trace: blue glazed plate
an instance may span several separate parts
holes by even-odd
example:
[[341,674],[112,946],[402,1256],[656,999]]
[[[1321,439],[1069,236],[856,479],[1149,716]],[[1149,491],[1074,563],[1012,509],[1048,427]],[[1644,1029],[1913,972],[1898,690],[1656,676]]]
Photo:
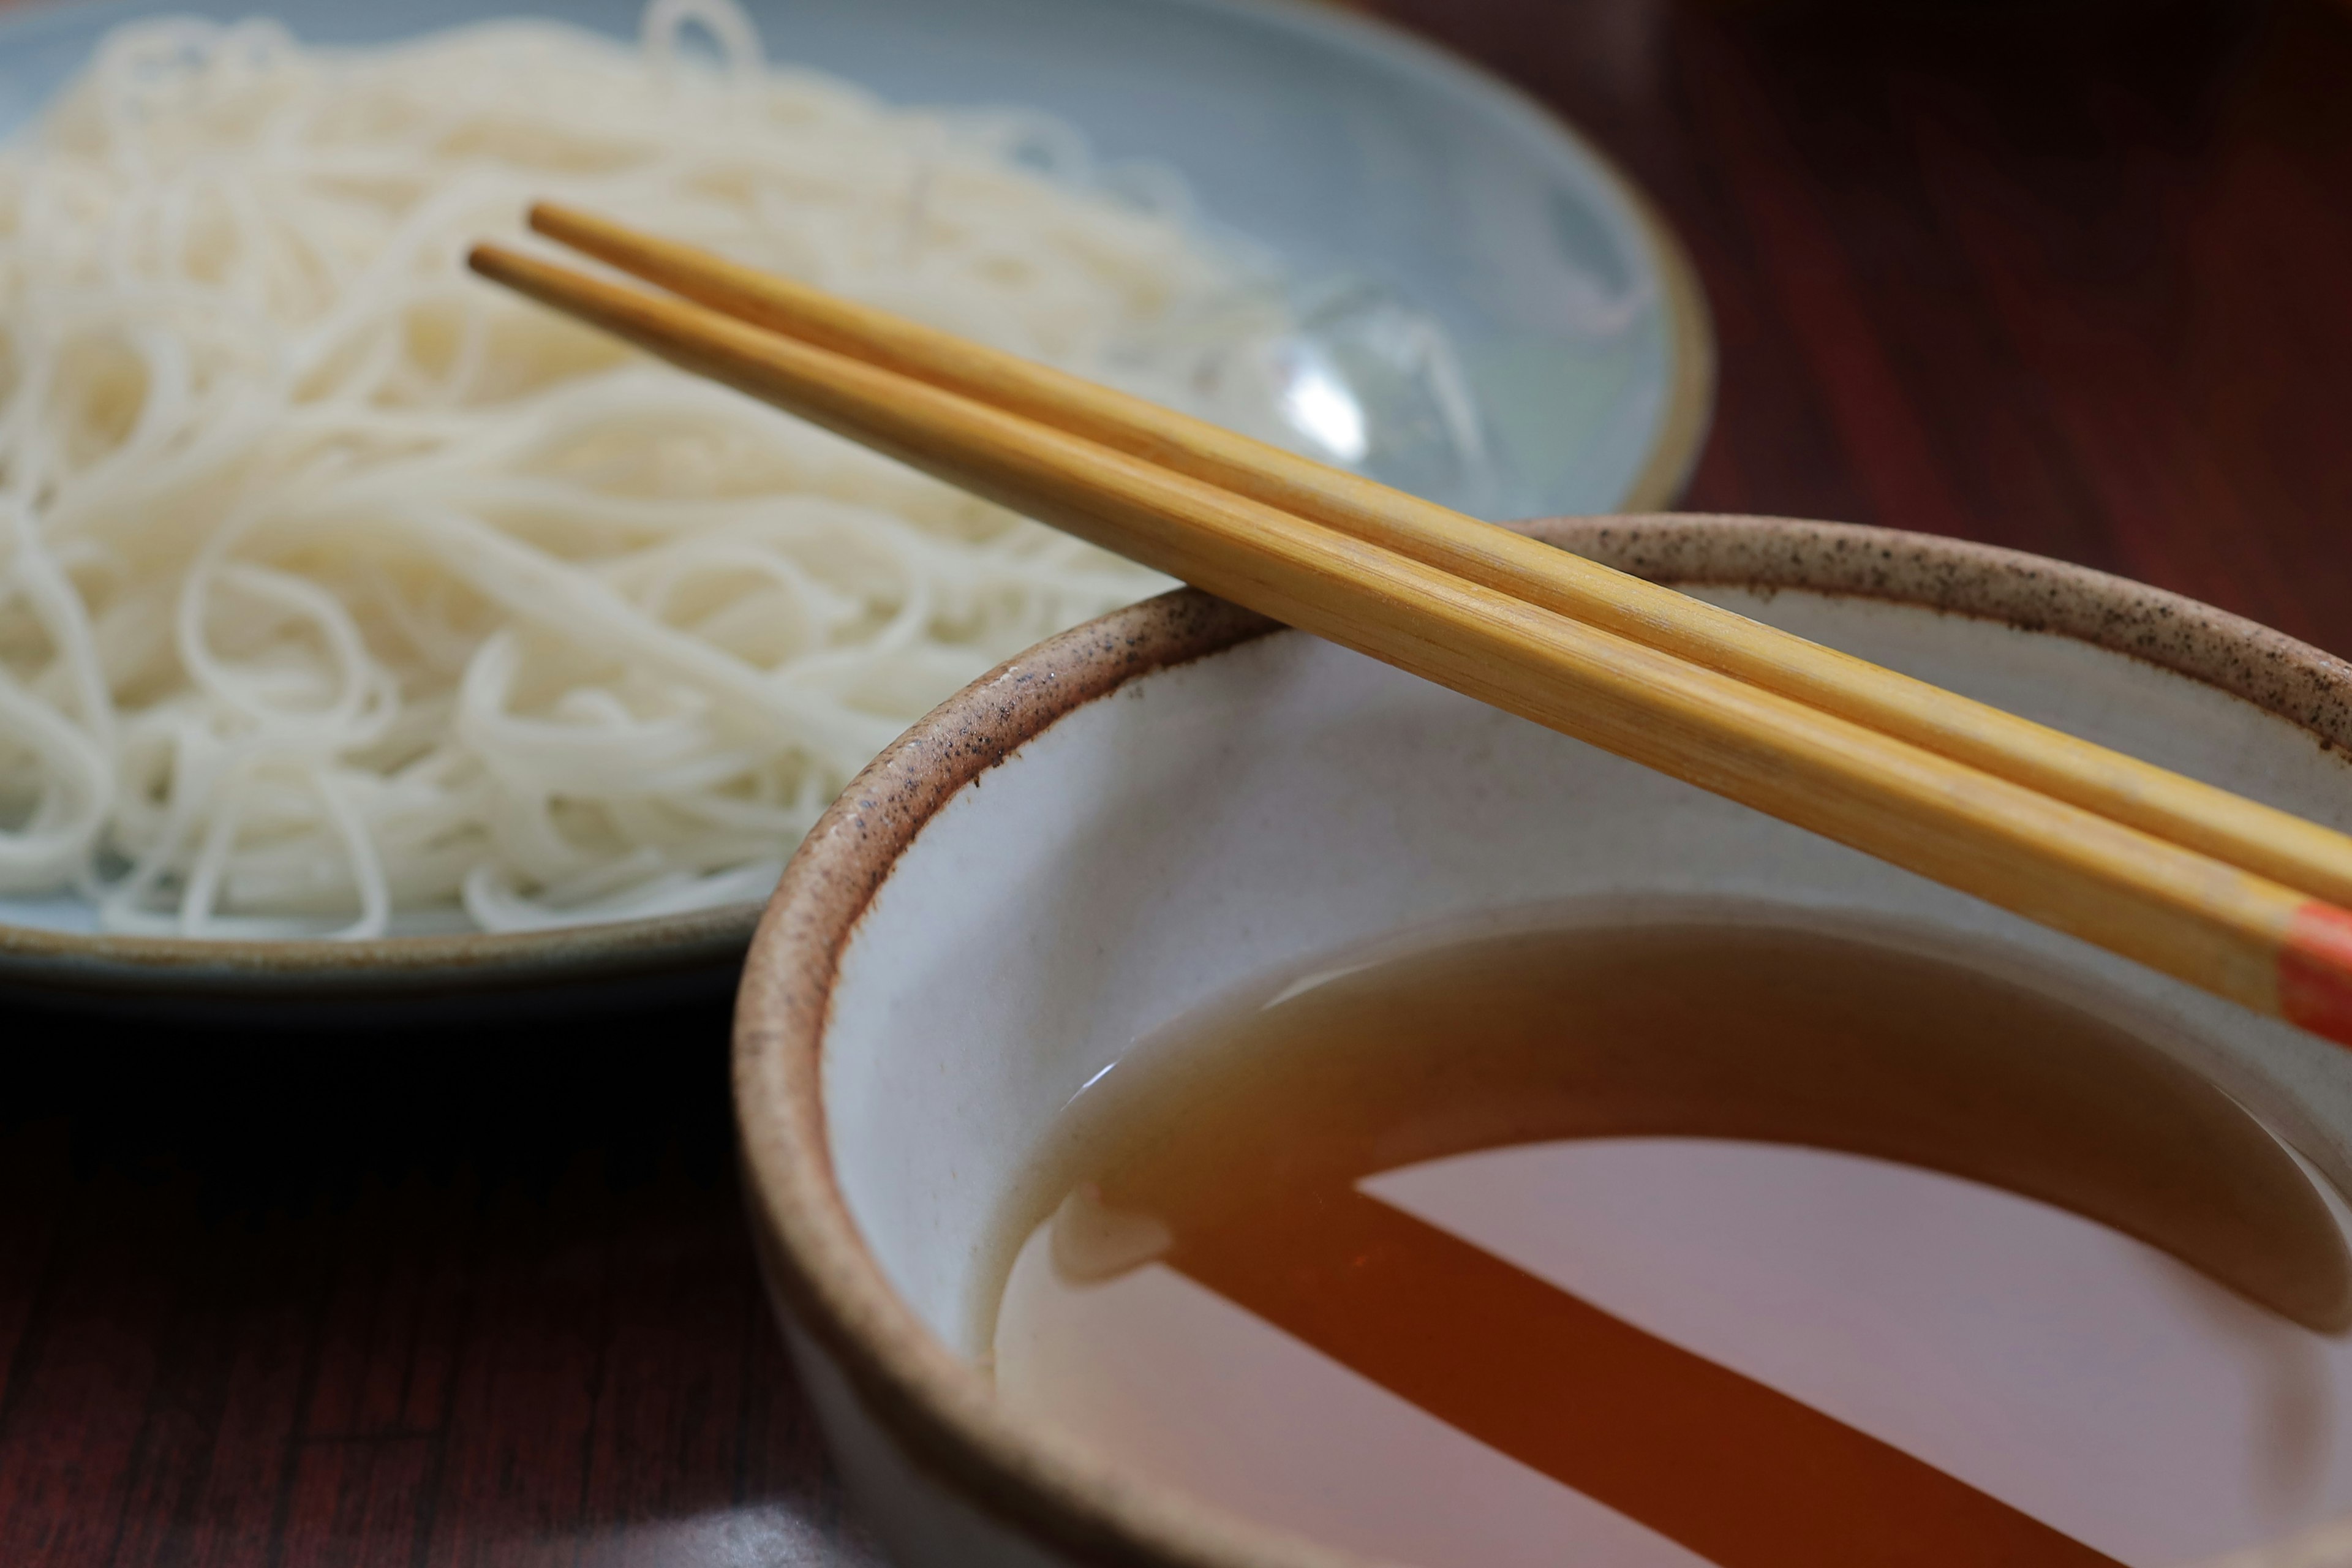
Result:
[[[1711,391],[1712,351],[1703,305],[1679,247],[1622,177],[1570,130],[1493,77],[1392,29],[1314,5],[1244,0],[747,0],[772,56],[851,78],[895,102],[943,106],[1034,105],[1076,125],[1105,161],[1150,160],[1181,173],[1212,224],[1249,238],[1295,279],[1356,279],[1438,321],[1452,340],[1486,427],[1485,462],[1474,487],[1432,497],[1498,518],[1648,510],[1672,499],[1696,453]],[[585,982],[634,984],[729,972],[757,913],[752,907],[544,932],[394,938],[373,942],[184,941],[100,936],[79,900],[0,900],[0,989],[163,1005],[213,1000],[235,1009],[395,997],[469,1006],[499,994],[528,1008],[582,997]],[[275,5],[108,0],[26,12],[0,25],[0,132],[29,121],[113,24],[158,11],[231,18],[266,10],[309,43],[384,41],[482,18],[481,0],[282,0]],[[635,36],[640,0],[540,0],[529,9],[624,37]]]

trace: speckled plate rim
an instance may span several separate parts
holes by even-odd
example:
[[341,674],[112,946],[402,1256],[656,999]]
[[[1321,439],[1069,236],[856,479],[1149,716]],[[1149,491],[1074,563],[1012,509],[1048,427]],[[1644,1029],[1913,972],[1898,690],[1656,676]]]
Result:
[[[1123,1568],[1370,1568],[1369,1560],[1308,1543],[1118,1471],[1075,1443],[1008,1414],[980,1374],[930,1333],[892,1289],[863,1241],[832,1173],[821,1090],[822,1047],[830,994],[841,952],[897,858],[958,791],[1066,715],[1141,677],[1282,630],[1268,620],[1186,590],[1114,613],[1039,646],[945,702],[874,762],[816,826],[787,868],[754,938],[738,998],[733,1084],[755,1242],[772,1292],[845,1372],[866,1408],[913,1460],[971,1505],[1083,1563]],[[1898,602],[2073,638],[2178,671],[2297,723],[2322,747],[2352,746],[2352,664],[2229,613],[2150,586],[2020,552],[1937,537],[1831,523],[1689,514],[1552,520],[1529,526],[1534,535],[1642,576],[1668,583],[1790,588]]]
[[[466,932],[355,942],[152,937],[62,931],[0,921],[0,993],[60,999],[262,1002],[277,997],[320,1002],[548,990],[723,966],[741,956],[761,909],[746,903],[677,915],[520,932]],[[1646,245],[1664,316],[1669,360],[1667,392],[1644,456],[1621,504],[1633,511],[1665,505],[1678,495],[1696,460],[1713,408],[1716,344],[1702,288],[1682,241],[1619,166],[1548,107],[1474,63],[1386,22],[1297,0],[1188,0],[1202,7],[1257,14],[1509,109],[1518,119],[1570,146],[1623,205]],[[36,5],[0,23],[0,40],[73,20],[80,4]]]

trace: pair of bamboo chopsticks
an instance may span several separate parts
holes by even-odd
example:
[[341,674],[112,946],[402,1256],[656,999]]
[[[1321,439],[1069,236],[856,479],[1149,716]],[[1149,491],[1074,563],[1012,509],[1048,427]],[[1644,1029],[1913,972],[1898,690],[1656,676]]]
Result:
[[2352,838],[1229,431],[962,339],[592,216],[541,205],[534,229],[679,296],[648,294],[489,244],[472,253],[475,270],[667,359],[1195,585],[2347,1044],[2352,1044]]

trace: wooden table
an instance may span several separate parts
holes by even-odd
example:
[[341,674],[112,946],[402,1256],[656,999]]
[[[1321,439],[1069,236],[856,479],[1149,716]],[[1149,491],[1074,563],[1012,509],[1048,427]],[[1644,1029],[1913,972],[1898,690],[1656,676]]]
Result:
[[[13,1568],[165,1564],[859,1564],[879,1561],[841,1502],[755,1289],[730,1169],[721,997],[706,1005],[571,1029],[252,1038],[0,1014],[0,1563]],[[1716,427],[1688,498],[1695,507],[1850,519],[1989,539],[2138,576],[2221,604],[2333,648],[2352,648],[2352,20],[2338,0],[1864,1],[1836,7],[1607,0],[1389,0],[1385,7],[1554,102],[1646,182],[1690,243],[1712,300],[1723,355]]]

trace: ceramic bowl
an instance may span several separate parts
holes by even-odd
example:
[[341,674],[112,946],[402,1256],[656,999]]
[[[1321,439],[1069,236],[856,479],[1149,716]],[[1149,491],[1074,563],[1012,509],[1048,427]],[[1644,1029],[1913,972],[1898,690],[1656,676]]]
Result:
[[[1264,1565],[1356,1562],[1160,1488],[1005,1407],[964,1352],[972,1297],[992,1256],[991,1220],[1055,1111],[1137,1038],[1244,981],[1363,941],[1484,912],[1564,900],[1721,898],[1906,926],[2095,984],[2160,1024],[2154,1037],[2267,1120],[2341,1186],[2352,1171],[2352,1055],[1891,867],[1201,595],[1181,592],[1103,618],[1033,649],[940,708],[865,772],[800,849],[756,934],[739,1004],[735,1089],[760,1246],[795,1357],[850,1488],[899,1561],[914,1568],[1079,1563]],[[2030,556],[1923,536],[1800,521],[1643,516],[1533,525],[1542,537],[1764,620],[2343,828],[2352,826],[2352,666],[2236,617],[2142,585]]]

